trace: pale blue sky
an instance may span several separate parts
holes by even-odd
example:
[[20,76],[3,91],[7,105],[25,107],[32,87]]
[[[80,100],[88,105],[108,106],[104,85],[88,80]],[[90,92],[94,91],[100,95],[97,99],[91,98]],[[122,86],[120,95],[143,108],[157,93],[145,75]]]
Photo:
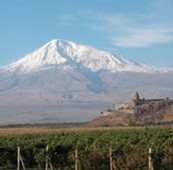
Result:
[[140,63],[148,64],[160,67],[173,67],[173,0],[0,0],[0,66],[2,66],[10,63],[37,49],[52,39],[62,39],[76,42],[77,43],[93,46],[99,49],[109,51],[126,57],[127,58]]

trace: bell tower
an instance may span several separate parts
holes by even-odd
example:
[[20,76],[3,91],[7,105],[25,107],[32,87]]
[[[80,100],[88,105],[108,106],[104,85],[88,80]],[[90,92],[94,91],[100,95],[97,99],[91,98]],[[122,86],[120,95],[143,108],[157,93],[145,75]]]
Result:
[[133,98],[133,100],[137,101],[137,103],[140,99],[139,93],[137,92],[136,92]]

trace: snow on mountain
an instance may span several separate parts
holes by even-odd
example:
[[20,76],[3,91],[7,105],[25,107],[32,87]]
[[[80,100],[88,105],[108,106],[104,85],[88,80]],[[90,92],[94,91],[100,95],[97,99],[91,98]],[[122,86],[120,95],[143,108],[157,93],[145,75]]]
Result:
[[[160,69],[140,64],[135,63],[123,57],[117,56],[108,52],[98,50],[92,47],[76,44],[72,42],[57,40],[52,40],[39,49],[17,61],[0,69],[0,118],[0,124],[31,123],[63,122],[80,121],[87,121],[99,116],[100,111],[105,109],[111,102],[118,103],[124,101],[132,94],[136,91],[143,93],[145,96],[157,98],[168,96],[171,98],[173,95],[173,90],[172,86],[173,82],[173,73],[168,69]],[[147,73],[154,73],[152,74],[145,74]]]
[[77,44],[73,42],[66,41],[60,40],[52,40],[37,50],[27,55],[23,58],[9,65],[4,67],[5,71],[18,73],[23,74],[40,71],[49,68],[53,66],[64,68],[75,68],[77,67],[89,69],[90,71],[94,72],[102,70],[106,70],[114,73],[117,72],[129,71],[130,72],[145,72],[149,73],[163,71],[166,72],[170,70],[166,69],[163,70],[149,66],[135,63],[123,57],[117,56],[108,52],[103,51],[87,46]]

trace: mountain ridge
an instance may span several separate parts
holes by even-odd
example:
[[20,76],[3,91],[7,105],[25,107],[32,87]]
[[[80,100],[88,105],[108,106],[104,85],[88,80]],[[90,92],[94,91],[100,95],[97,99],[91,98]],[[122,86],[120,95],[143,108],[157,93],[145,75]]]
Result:
[[8,65],[2,68],[1,67],[1,71],[5,69],[5,71],[18,73],[23,74],[29,73],[33,71],[40,71],[48,68],[54,66],[60,66],[67,69],[70,68],[82,67],[87,69],[93,72],[96,72],[102,70],[113,72],[113,73],[126,71],[135,72],[145,72],[149,73],[158,72],[168,72],[173,70],[166,68],[165,69],[161,68],[157,68],[149,66],[142,64],[138,64],[127,59],[126,58],[115,55],[108,52],[99,50],[93,47],[77,44],[71,41],[57,40],[55,39],[47,43],[37,50],[27,55],[19,60]]

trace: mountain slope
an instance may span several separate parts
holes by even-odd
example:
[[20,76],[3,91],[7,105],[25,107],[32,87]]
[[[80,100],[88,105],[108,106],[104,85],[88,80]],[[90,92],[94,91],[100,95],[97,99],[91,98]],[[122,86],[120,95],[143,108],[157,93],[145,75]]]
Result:
[[0,118],[0,124],[20,123],[57,122],[82,121],[88,121],[98,116],[101,110],[102,110],[112,103],[129,100],[126,98],[135,92],[133,91],[138,91],[148,97],[173,97],[173,75],[171,69],[160,69],[136,63],[122,57],[117,56],[108,52],[98,50],[92,47],[76,44],[72,42],[57,40],[52,40],[39,49],[17,61],[0,69]]

